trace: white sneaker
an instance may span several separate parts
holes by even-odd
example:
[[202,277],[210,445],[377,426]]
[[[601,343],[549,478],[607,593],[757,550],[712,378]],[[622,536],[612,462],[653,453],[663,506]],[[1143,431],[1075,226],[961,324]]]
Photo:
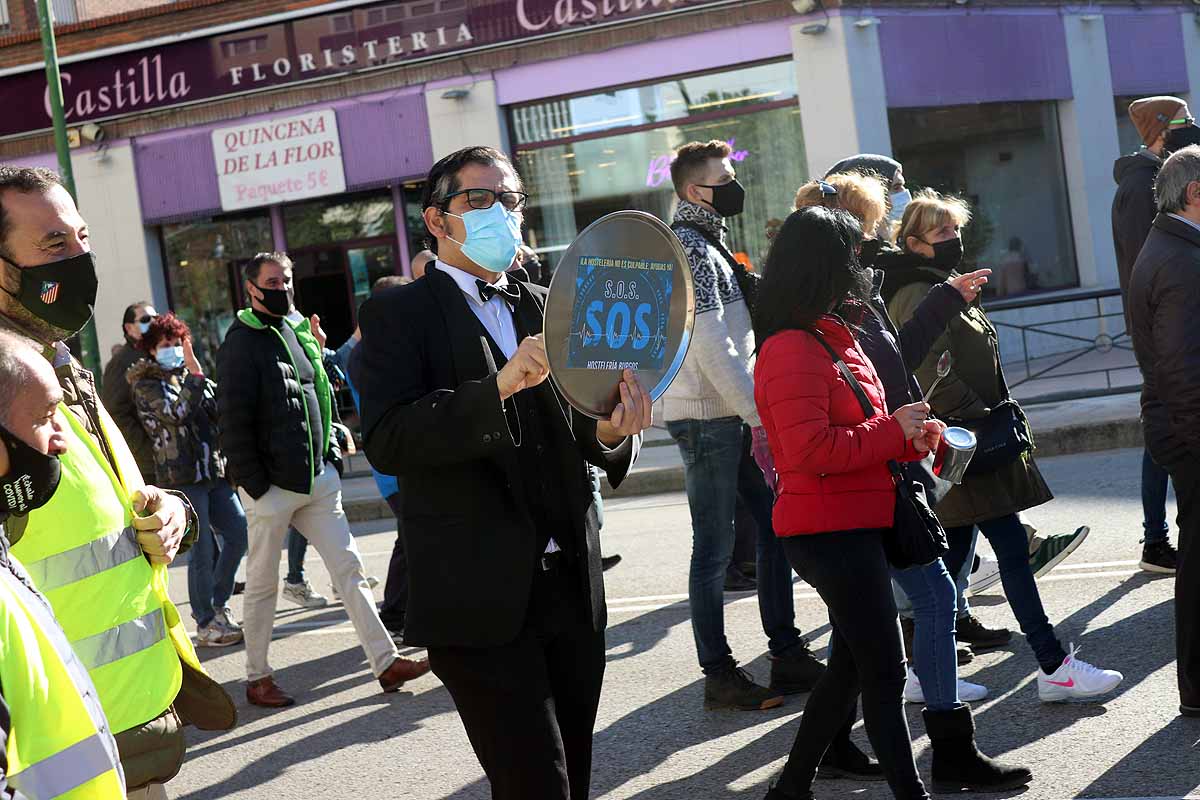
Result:
[[[376,576],[366,576],[366,580],[370,589],[374,590],[380,583]],[[332,594],[335,600],[341,600],[340,591],[336,584],[331,584]]]
[[[957,684],[958,695],[960,702],[976,702],[985,699],[988,695],[987,687],[958,679]],[[925,698],[918,677],[912,669],[908,667],[906,681],[903,694],[904,700],[909,703],[920,704],[925,703]]]
[[304,608],[320,608],[328,605],[328,599],[313,590],[310,583],[306,580],[302,583],[296,584],[285,581],[282,594],[284,598]]
[[1043,702],[1054,702],[1072,699],[1092,698],[1111,692],[1122,682],[1124,676],[1120,672],[1100,669],[1076,658],[1077,648],[1072,644],[1068,655],[1059,668],[1052,674],[1047,674],[1039,669],[1037,682],[1039,697]]
[[979,556],[977,565],[970,575],[968,591],[973,595],[981,593],[995,585],[1001,580],[1000,569],[997,561],[985,556]]

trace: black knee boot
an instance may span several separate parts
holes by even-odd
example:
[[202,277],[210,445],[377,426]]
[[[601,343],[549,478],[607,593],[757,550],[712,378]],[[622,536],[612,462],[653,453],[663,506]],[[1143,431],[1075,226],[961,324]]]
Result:
[[1032,779],[1032,772],[1027,768],[1004,765],[982,754],[976,747],[972,714],[969,706],[964,705],[949,711],[924,710],[926,727],[932,743],[932,790],[939,793],[955,793],[963,791],[985,792],[1010,790],[1026,786]]

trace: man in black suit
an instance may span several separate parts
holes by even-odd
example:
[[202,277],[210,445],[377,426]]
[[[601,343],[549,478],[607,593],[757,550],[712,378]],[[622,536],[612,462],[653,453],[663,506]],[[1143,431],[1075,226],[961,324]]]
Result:
[[1177,496],[1179,538],[1175,593],[1177,666],[1182,715],[1200,717],[1200,551],[1200,417],[1200,315],[1195,304],[1200,294],[1200,146],[1189,146],[1176,151],[1161,167],[1154,186],[1159,212],[1131,273],[1128,304],[1136,356],[1144,378],[1141,406],[1146,447],[1155,461],[1169,472]]
[[411,578],[405,642],[427,647],[433,670],[449,689],[497,800],[581,800],[588,796],[593,731],[604,668],[605,607],[597,517],[587,464],[604,469],[614,487],[627,475],[651,419],[650,398],[628,370],[619,386],[620,400],[610,419],[597,422],[571,410],[550,383],[542,334],[545,289],[504,275],[516,254],[526,197],[510,160],[492,148],[474,147],[439,160],[428,176],[423,215],[438,257],[422,280],[372,296],[359,312],[362,340],[351,359],[351,378],[359,388],[367,457],[379,471],[399,476],[405,485],[404,528]]

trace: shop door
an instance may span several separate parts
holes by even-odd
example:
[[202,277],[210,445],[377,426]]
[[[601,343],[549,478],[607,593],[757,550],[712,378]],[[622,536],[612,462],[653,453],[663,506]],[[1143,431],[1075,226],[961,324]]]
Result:
[[303,249],[291,254],[294,262],[293,284],[295,289],[297,309],[306,316],[319,315],[323,329],[327,336],[327,347],[335,349],[348,339],[356,327],[358,306],[369,297],[370,287],[378,278],[395,272],[396,258],[394,239],[387,237],[379,240],[363,240]]

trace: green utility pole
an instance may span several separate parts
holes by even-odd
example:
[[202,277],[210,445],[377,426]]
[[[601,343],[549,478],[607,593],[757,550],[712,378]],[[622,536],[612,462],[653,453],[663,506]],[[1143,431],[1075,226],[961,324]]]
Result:
[[[37,11],[44,56],[49,99],[53,122],[56,148],[60,172],[67,189],[78,204],[64,114],[62,89],[53,26],[53,20],[48,0],[37,0]],[[94,316],[80,332],[81,358],[83,365],[93,373],[98,385],[101,378],[101,363]]]

